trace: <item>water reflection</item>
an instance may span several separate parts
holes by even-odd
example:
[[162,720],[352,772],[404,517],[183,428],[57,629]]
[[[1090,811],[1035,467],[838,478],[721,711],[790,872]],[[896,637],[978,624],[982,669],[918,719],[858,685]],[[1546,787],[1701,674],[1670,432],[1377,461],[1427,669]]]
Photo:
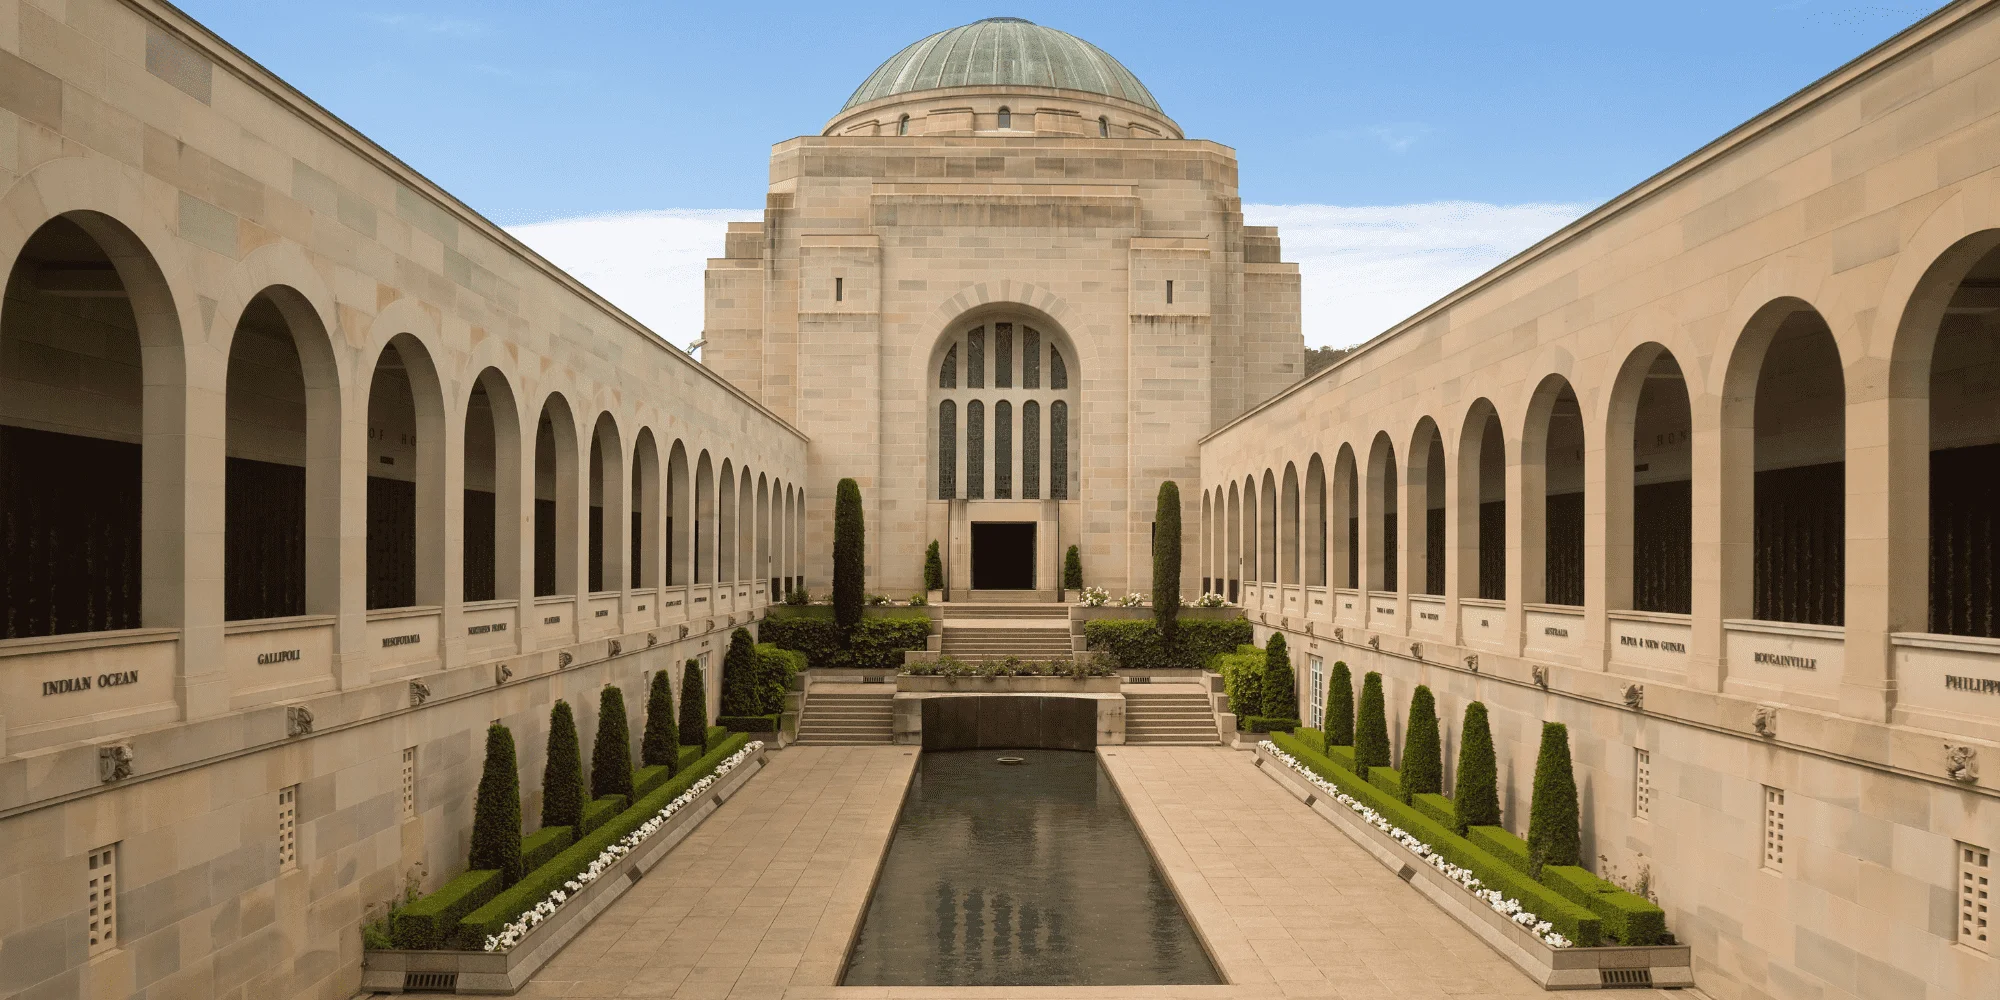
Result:
[[926,752],[922,757],[842,981],[843,985],[1069,985],[1204,984],[1221,982],[1093,753],[1026,749],[1006,754],[1028,758],[1021,766],[1000,765],[997,751]]

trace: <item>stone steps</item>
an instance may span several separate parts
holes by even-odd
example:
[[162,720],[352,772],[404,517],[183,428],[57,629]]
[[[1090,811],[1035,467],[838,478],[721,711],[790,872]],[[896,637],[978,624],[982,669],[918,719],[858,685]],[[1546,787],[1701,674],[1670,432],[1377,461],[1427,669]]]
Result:
[[803,744],[838,745],[870,745],[891,743],[893,739],[893,689],[877,693],[821,692],[808,694],[799,729],[799,742]]
[[1177,744],[1216,745],[1220,740],[1209,699],[1201,693],[1192,691],[1159,693],[1139,692],[1127,689],[1125,693],[1126,743],[1136,745],[1172,745]]

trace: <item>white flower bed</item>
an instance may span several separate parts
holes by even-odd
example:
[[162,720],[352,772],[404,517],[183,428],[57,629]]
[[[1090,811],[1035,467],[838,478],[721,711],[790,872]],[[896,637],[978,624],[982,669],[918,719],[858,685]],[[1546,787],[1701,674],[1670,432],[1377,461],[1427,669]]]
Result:
[[1493,909],[1528,931],[1551,948],[1572,948],[1573,942],[1554,930],[1552,924],[1526,909],[1516,900],[1505,897],[1499,891],[1484,888],[1480,880],[1469,870],[1451,863],[1427,844],[1388,821],[1380,814],[1344,792],[1278,748],[1271,740],[1260,742],[1260,748],[1283,762],[1330,798],[1346,806],[1431,866],[1462,886]]
[[1109,600],[1109,593],[1101,587],[1085,587],[1080,592],[1080,605],[1087,607],[1103,607]]
[[736,753],[722,760],[712,773],[698,780],[629,834],[609,846],[582,871],[503,929],[501,933],[487,938],[484,947],[487,953],[504,953],[516,945],[534,928],[551,917],[576,894],[595,881],[617,861],[634,850],[657,831],[678,811],[703,797],[703,793],[731,771],[763,748],[762,741],[751,741]]

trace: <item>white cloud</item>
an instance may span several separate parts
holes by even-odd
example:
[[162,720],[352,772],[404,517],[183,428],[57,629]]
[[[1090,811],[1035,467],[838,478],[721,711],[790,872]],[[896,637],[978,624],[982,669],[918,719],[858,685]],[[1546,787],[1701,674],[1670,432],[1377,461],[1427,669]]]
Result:
[[510,233],[677,346],[685,346],[698,338],[703,326],[703,274],[707,258],[723,256],[727,222],[761,220],[760,210],[649,210],[575,218],[506,227]]
[[[1249,225],[1279,225],[1285,259],[1301,264],[1304,330],[1307,344],[1344,346],[1366,340],[1575,219],[1589,207],[1581,204],[1533,204],[1505,206],[1468,202],[1442,202],[1395,206],[1245,205]],[[706,258],[722,256],[727,222],[760,220],[759,210],[660,210],[583,217],[508,227],[511,233],[672,342],[684,345],[698,338],[703,324],[703,274]]]
[[1284,260],[1298,262],[1301,268],[1303,325],[1307,344],[1314,346],[1346,346],[1365,341],[1579,217],[1589,206],[1582,204],[1530,204],[1506,206],[1472,202],[1439,202],[1390,206],[1356,207],[1325,205],[1244,205],[1247,225],[1278,225]]

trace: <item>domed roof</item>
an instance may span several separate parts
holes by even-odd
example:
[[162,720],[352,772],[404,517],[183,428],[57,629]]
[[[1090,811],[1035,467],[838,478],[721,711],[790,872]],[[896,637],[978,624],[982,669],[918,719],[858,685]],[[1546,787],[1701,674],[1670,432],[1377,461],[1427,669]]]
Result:
[[1153,96],[1134,74],[1107,53],[1081,38],[1019,18],[995,17],[940,32],[913,43],[880,65],[854,92],[842,110],[901,94],[937,89],[973,86],[1019,86],[1068,89],[1116,97],[1162,113]]

